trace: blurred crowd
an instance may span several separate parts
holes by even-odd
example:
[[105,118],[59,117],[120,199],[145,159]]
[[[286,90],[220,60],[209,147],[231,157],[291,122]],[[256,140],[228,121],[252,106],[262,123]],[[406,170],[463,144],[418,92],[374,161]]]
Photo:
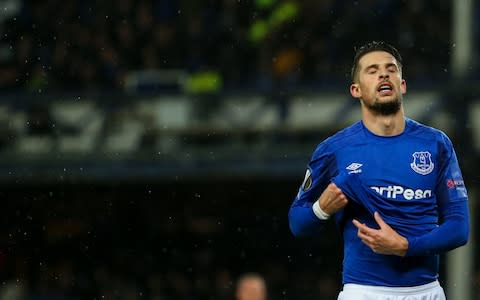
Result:
[[[341,273],[339,267],[342,258],[340,238],[333,222],[329,224],[322,240],[294,238],[288,228],[286,215],[298,182],[294,180],[251,180],[234,181],[193,181],[153,183],[142,182],[93,184],[89,183],[39,185],[12,183],[0,192],[5,213],[0,222],[0,299],[7,300],[244,300],[251,299],[236,296],[237,281],[245,274],[257,273],[265,279],[268,297],[260,300],[334,300],[340,288]],[[480,300],[480,271],[476,277],[469,279],[476,290],[472,293]],[[232,208],[232,203],[242,203]]]
[[[340,274],[334,267],[340,259],[335,247],[339,241],[333,238],[322,245],[296,239],[289,235],[284,208],[291,199],[276,197],[276,207],[269,201],[256,205],[256,194],[267,194],[257,189],[262,185],[240,187],[237,193],[228,188],[229,184],[225,183],[214,192],[209,185],[181,184],[92,185],[18,186],[2,191],[2,196],[8,200],[3,209],[9,212],[2,220],[0,239],[1,244],[0,267],[0,300],[81,300],[85,299],[124,300],[146,299],[151,300],[234,300],[237,279],[243,274],[254,272],[264,277],[268,288],[268,299],[322,300],[333,299],[338,289]],[[244,205],[230,211],[231,201],[243,201]],[[270,194],[279,195],[292,186],[287,184]],[[328,251],[329,255],[317,255],[321,251]],[[231,193],[226,202],[225,193]],[[256,213],[251,213],[254,204]]]
[[[36,1],[4,0],[0,18],[0,88],[5,91],[38,93],[88,91],[123,91],[133,73],[180,71],[186,73],[185,89],[195,92],[250,88],[270,92],[281,86],[277,98],[288,97],[288,88],[293,86],[324,87],[338,84],[345,86],[355,47],[370,39],[384,39],[398,46],[405,60],[405,75],[408,80],[427,84],[448,78],[451,48],[451,0],[372,0],[358,1],[336,0],[204,0],[200,1],[172,0]],[[286,212],[297,186],[297,181],[231,187],[217,181],[212,185],[184,186],[165,182],[155,184],[141,183],[132,186],[112,183],[101,185],[54,185],[50,186],[6,185],[0,193],[4,202],[0,233],[0,299],[11,300],[77,299],[222,300],[234,299],[235,278],[246,272],[258,272],[266,278],[269,299],[322,300],[335,298],[339,288],[341,255],[338,251],[335,230],[326,245],[292,238],[286,223]],[[48,112],[39,103],[29,113],[28,129],[34,134],[50,134],[53,130]],[[474,279],[476,288],[480,290],[480,275]],[[241,203],[232,210],[232,203]]]
[[277,85],[294,84],[313,86],[327,86],[338,83],[345,84],[355,47],[370,39],[384,39],[398,46],[406,61],[408,78],[428,82],[448,78],[449,53],[453,46],[450,39],[451,25],[451,0],[410,0],[396,1],[374,0],[363,1],[331,0],[211,0],[201,1],[169,0],[134,0],[78,1],[74,0],[32,1],[8,0],[14,10],[9,14],[3,13],[0,26],[0,87],[4,90],[25,89],[37,93],[62,90],[122,90],[129,74],[140,71],[182,70],[193,77],[190,88],[202,90],[202,78],[216,81],[217,85],[203,88],[270,88]]

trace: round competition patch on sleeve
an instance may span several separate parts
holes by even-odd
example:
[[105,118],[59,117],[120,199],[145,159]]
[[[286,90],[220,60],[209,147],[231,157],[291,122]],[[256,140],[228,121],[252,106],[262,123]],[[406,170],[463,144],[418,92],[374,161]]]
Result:
[[307,169],[306,172],[304,180],[302,186],[302,190],[305,191],[309,190],[311,188],[312,184],[312,180],[311,173],[310,169]]

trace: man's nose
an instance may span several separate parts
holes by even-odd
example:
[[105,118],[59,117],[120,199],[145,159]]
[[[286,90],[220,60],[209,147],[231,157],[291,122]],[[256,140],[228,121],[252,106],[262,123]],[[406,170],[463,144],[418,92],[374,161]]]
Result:
[[378,76],[382,79],[384,79],[390,77],[389,73],[388,75],[388,70],[386,69],[380,68],[378,74]]
[[382,79],[389,78],[389,74],[388,74],[387,70],[381,70],[379,73],[379,77]]

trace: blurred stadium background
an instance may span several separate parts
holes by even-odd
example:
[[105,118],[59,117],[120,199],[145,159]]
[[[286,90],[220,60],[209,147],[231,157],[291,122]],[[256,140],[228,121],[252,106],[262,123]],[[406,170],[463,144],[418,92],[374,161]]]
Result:
[[271,299],[319,300],[335,298],[340,285],[341,244],[333,225],[322,242],[293,238],[288,229],[287,212],[301,182],[312,151],[322,139],[359,118],[357,103],[348,94],[348,74],[355,47],[369,40],[385,40],[397,45],[405,60],[405,75],[410,89],[405,98],[406,115],[448,132],[455,145],[471,196],[472,214],[472,237],[470,245],[446,257],[441,264],[442,282],[451,300],[480,299],[480,267],[475,242],[478,238],[475,216],[478,194],[480,146],[479,49],[479,5],[471,0],[348,1],[344,0],[193,0],[41,1],[1,0],[0,13],[0,171],[2,210],[0,269],[0,299],[158,299],[174,300],[233,299],[234,278],[246,271],[258,271],[266,277]]

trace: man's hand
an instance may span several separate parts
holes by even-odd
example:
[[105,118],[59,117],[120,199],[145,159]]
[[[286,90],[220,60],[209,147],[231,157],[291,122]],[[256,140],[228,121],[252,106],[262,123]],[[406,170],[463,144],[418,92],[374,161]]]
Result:
[[348,201],[347,198],[340,189],[334,183],[330,183],[318,199],[320,208],[327,214],[331,215],[335,213],[342,208],[347,205]]
[[390,255],[405,256],[408,249],[408,240],[404,237],[400,235],[387,224],[383,220],[378,212],[374,212],[374,217],[381,229],[373,229],[361,223],[354,219],[353,223],[358,229],[358,236],[364,244],[371,248],[373,252],[380,254]]

